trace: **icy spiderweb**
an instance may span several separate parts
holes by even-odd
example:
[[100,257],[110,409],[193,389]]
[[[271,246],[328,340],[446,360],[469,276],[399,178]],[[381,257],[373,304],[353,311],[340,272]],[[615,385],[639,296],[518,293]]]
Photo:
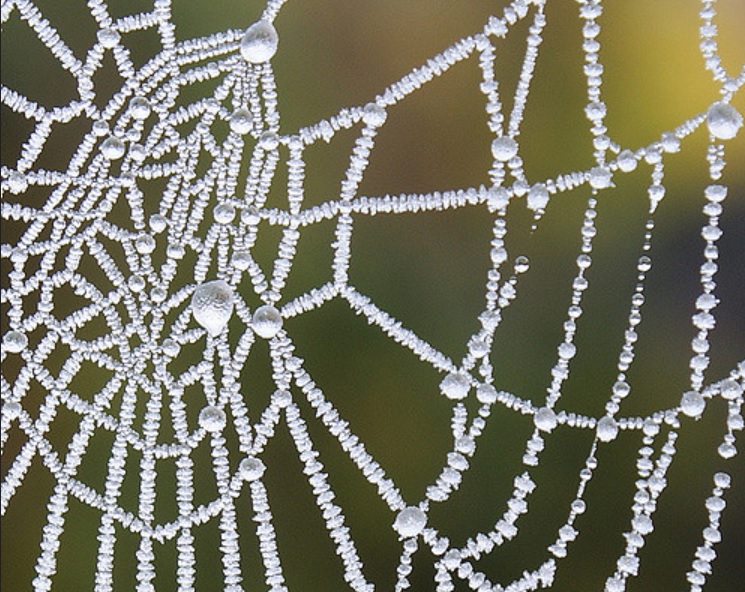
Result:
[[[87,2],[99,33],[81,60],[33,1],[9,0],[2,3],[2,23],[19,20],[47,47],[59,66],[75,78],[77,96],[63,105],[44,106],[3,84],[1,104],[30,123],[16,163],[2,167],[2,220],[7,229],[23,228],[3,245],[2,444],[17,443],[2,477],[2,515],[9,516],[25,494],[24,482],[34,463],[41,463],[53,480],[35,565],[34,590],[51,590],[63,571],[77,568],[63,561],[69,507],[81,504],[97,513],[94,590],[128,589],[115,577],[123,539],[131,541],[137,591],[155,590],[160,546],[174,542],[177,558],[168,589],[287,590],[286,561],[266,477],[273,467],[272,440],[281,432],[289,433],[349,589],[374,590],[350,515],[332,487],[335,466],[325,463],[310,432],[321,426],[388,509],[387,529],[401,544],[394,589],[410,589],[412,566],[420,555],[430,559],[430,590],[523,591],[550,588],[582,537],[586,497],[603,452],[626,432],[639,434],[634,489],[624,530],[610,534],[621,542],[616,563],[604,577],[606,592],[624,591],[643,570],[642,550],[653,531],[681,435],[719,402],[727,412],[716,417],[721,461],[736,458],[735,435],[742,427],[744,356],[725,375],[708,377],[710,338],[716,322],[718,254],[728,187],[722,182],[728,143],[740,132],[743,117],[729,104],[745,82],[745,68],[732,77],[718,59],[715,1],[701,2],[700,48],[704,64],[722,91],[718,100],[646,146],[620,146],[606,133],[600,36],[604,8],[597,2],[578,2],[594,160],[583,170],[534,179],[524,169],[521,126],[547,21],[544,1],[513,1],[483,25],[364,103],[294,131],[281,127],[272,61],[283,36],[273,25],[283,3],[270,1],[259,20],[248,28],[177,42],[168,0],[155,0],[150,11],[113,19],[104,1]],[[426,395],[451,407],[450,444],[439,473],[417,499],[406,495],[383,462],[377,461],[302,358],[308,354],[293,338],[292,320],[338,301],[438,374],[439,387]],[[450,359],[351,282],[355,224],[371,216],[477,209],[492,222],[483,304],[461,359]],[[666,163],[703,126],[709,138],[698,292],[692,305],[689,384],[676,395],[677,404],[637,416],[622,411],[632,395],[635,354],[645,310],[645,289],[653,273],[655,215],[664,208]],[[478,61],[492,158],[488,184],[417,194],[366,196],[358,190],[390,110],[469,58]],[[576,189],[588,192],[563,326],[545,394],[509,392],[494,369],[493,348],[531,270],[531,260],[509,248],[509,212],[528,209],[536,234],[549,213]],[[614,382],[594,388],[605,402],[602,414],[588,415],[563,406],[562,396],[581,351],[578,347],[604,196],[639,166],[649,167],[648,209]],[[492,525],[458,541],[437,524],[435,509],[451,500],[466,478],[491,420],[500,413],[532,420],[508,497],[483,501],[493,512]],[[539,554],[526,556],[513,580],[483,566],[484,559],[519,540],[532,500],[543,487],[536,473],[553,438],[570,431],[591,434],[571,503],[554,508],[562,522]],[[317,204],[305,205],[306,150],[347,133],[355,137],[340,190]],[[712,571],[730,474],[718,470],[714,472],[698,547],[689,551],[688,587],[701,591]],[[289,276],[303,263],[298,246],[303,234],[326,221],[335,227],[328,281],[290,299],[284,292]],[[529,23],[520,76],[509,110],[495,73],[499,43],[524,22]],[[84,135],[67,167],[56,171],[38,166],[56,128],[82,121]],[[250,360],[270,352],[273,391],[266,404],[242,382]],[[200,580],[198,554],[200,531],[216,523],[222,571]],[[127,38],[139,31],[157,31],[163,50],[139,68],[132,62]],[[109,55],[124,83],[111,98],[99,97],[93,80]],[[274,229],[280,238],[269,270],[256,259],[262,233]],[[100,435],[109,436],[97,486],[81,470],[88,456],[100,453]],[[261,570],[246,570],[243,550],[257,541]],[[166,494],[177,509],[172,518],[160,519],[156,506]],[[206,478],[214,484],[210,500],[197,495],[197,482]],[[255,528],[241,526],[236,514],[250,506]],[[163,494],[164,466],[175,472],[173,490]],[[270,204],[270,191],[281,183],[284,205]],[[195,458],[206,446],[212,461],[206,469]]]

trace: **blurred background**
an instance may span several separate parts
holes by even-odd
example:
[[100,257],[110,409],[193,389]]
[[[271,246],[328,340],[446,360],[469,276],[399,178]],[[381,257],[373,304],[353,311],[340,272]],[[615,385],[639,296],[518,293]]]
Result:
[[[275,21],[281,47],[272,62],[278,83],[282,133],[290,133],[348,107],[366,104],[391,84],[462,37],[480,30],[489,14],[501,15],[504,2],[435,0],[310,0],[287,3]],[[442,377],[336,300],[285,324],[307,369],[411,504],[418,502],[439,472],[452,445],[449,427],[451,403],[438,394]],[[493,217],[483,206],[455,211],[355,218],[350,282],[375,303],[458,363],[483,307]],[[698,51],[699,3],[670,0],[631,0],[606,4],[600,23],[608,133],[626,149],[642,147],[707,107],[719,95]],[[658,211],[637,356],[628,377],[633,389],[619,415],[640,415],[677,404],[689,381],[691,318],[700,283],[707,134],[701,129],[683,142],[681,153],[666,156],[666,196]],[[370,196],[476,187],[489,182],[490,141],[477,57],[471,57],[389,110],[359,192]],[[741,455],[726,462],[715,452],[725,431],[726,405],[716,399],[700,421],[685,420],[651,535],[640,552],[641,576],[628,580],[628,591],[654,592],[689,588],[685,578],[708,518],[704,505],[715,471],[728,471],[733,480],[721,526],[723,538],[706,592],[737,591],[745,580],[745,464]],[[508,249],[531,258],[531,270],[519,279],[518,296],[497,332],[494,350],[495,386],[542,404],[568,308],[588,188],[554,196],[536,232],[525,209],[512,207],[508,217]],[[600,197],[593,265],[576,343],[579,349],[558,408],[600,415],[615,379],[647,216],[650,166],[642,164]],[[546,27],[520,137],[527,176],[535,182],[592,166],[578,3],[569,0],[548,2]],[[634,494],[639,433],[624,433],[598,451],[599,467],[587,490],[588,511],[575,523],[581,534],[559,566],[554,591],[600,591],[624,548]],[[344,576],[284,422],[266,451],[266,481],[277,529],[277,540],[289,589],[316,592],[345,589]],[[477,563],[494,582],[507,583],[541,564],[567,515],[592,438],[590,432],[559,428],[548,437],[540,466],[530,472],[538,485],[517,537]],[[428,522],[458,545],[477,532],[489,531],[505,510],[533,421],[496,406],[462,485],[447,504],[432,507]],[[717,326],[712,335],[707,382],[723,378],[745,355],[745,133],[726,143],[727,166],[722,182],[731,187],[720,223]],[[306,405],[300,405],[371,582],[380,590],[393,590],[400,546],[390,525],[395,518]],[[2,520],[2,590],[29,590],[54,479],[37,458]],[[2,83],[49,107],[69,101],[76,86],[14,10],[2,30]],[[93,590],[99,514],[71,499],[53,590]],[[249,25],[261,15],[263,3],[226,0],[174,0],[173,19],[179,41]],[[353,129],[307,151],[306,202],[316,205],[337,195],[357,131]],[[304,231],[283,302],[330,280],[334,224],[326,221]],[[95,41],[96,27],[82,0],[35,2],[80,59]],[[736,74],[745,60],[745,4],[735,0],[717,3],[720,51],[730,74]],[[501,98],[509,111],[520,70],[528,22],[522,22],[495,45]],[[197,543],[197,590],[219,590],[222,570],[217,519],[193,530]],[[245,591],[265,590],[249,496],[243,494],[238,503]],[[242,377],[251,406],[261,409],[274,389],[266,345],[259,342]],[[51,138],[38,166],[62,170],[92,122],[73,122]],[[13,168],[31,128],[27,121],[2,106],[2,165]],[[115,565],[116,590],[134,590],[138,538],[119,528]],[[79,478],[101,490],[112,437],[97,433]],[[164,460],[158,467],[158,519],[174,518],[175,467]],[[174,542],[156,547],[157,591],[175,590],[176,551]],[[159,50],[157,35],[151,30],[123,34],[122,40],[138,66]],[[424,548],[415,557],[411,590],[434,591],[432,556]],[[198,502],[216,494],[207,442],[194,456],[202,478],[196,485]],[[80,421],[75,414],[61,412],[48,437],[62,454]],[[108,51],[108,65],[95,80],[100,97],[110,96],[122,85]],[[132,453],[122,503],[127,510],[137,511],[137,457]],[[113,18],[153,9],[147,0],[109,1]],[[25,440],[15,426],[2,456],[3,476]],[[276,252],[277,235],[269,228],[256,256],[270,262]],[[101,388],[94,368],[74,383],[83,389]],[[4,221],[3,242],[14,242],[23,228]],[[278,206],[283,196],[281,168],[271,194]],[[12,383],[18,370],[8,358],[2,374]],[[23,403],[33,416],[44,392]],[[732,103],[745,114],[745,95],[741,92]],[[3,258],[2,281],[5,287],[9,262]],[[3,332],[7,326],[7,306],[2,307]]]

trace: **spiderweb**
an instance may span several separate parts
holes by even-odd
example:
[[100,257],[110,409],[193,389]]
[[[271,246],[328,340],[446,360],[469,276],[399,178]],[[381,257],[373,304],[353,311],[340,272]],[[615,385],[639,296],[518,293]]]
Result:
[[[521,134],[541,44],[549,27],[544,1],[515,1],[498,10],[484,24],[364,102],[292,131],[281,126],[273,59],[283,43],[279,1],[271,2],[252,26],[185,41],[177,37],[169,0],[157,0],[143,12],[114,17],[103,0],[87,2],[98,32],[82,56],[71,47],[40,3],[8,0],[2,3],[2,24],[24,27],[43,43],[60,69],[75,80],[72,99],[51,106],[37,102],[12,86],[2,85],[2,107],[28,123],[15,160],[2,165],[2,221],[11,241],[3,237],[2,515],[29,512],[23,505],[32,468],[40,463],[53,481],[42,514],[32,588],[52,590],[69,567],[70,508],[83,506],[95,514],[95,569],[90,588],[154,590],[165,567],[157,560],[162,546],[172,544],[176,560],[160,589],[286,590],[290,579],[270,481],[276,466],[273,441],[288,433],[298,463],[286,468],[302,475],[350,590],[374,590],[353,521],[317,441],[333,442],[345,471],[357,473],[384,508],[386,535],[396,540],[395,590],[411,588],[415,561],[427,564],[425,590],[521,591],[551,588],[582,538],[590,488],[605,450],[633,435],[636,465],[624,520],[616,536],[615,560],[602,575],[606,592],[626,590],[643,571],[642,550],[653,535],[678,447],[686,430],[712,417],[719,460],[703,468],[710,476],[697,545],[687,551],[687,587],[700,591],[711,576],[730,477],[726,468],[736,454],[736,433],[741,430],[745,363],[740,340],[727,352],[734,364],[718,376],[707,374],[718,306],[717,275],[724,262],[718,262],[728,187],[723,179],[728,147],[742,126],[742,116],[730,104],[745,82],[745,69],[729,73],[718,56],[715,1],[701,2],[699,52],[720,93],[716,100],[642,147],[619,144],[604,124],[609,111],[602,98],[601,3],[577,2],[593,160],[584,169],[543,177],[531,175]],[[419,386],[425,406],[447,406],[450,418],[439,468],[423,490],[403,486],[345,416],[339,393],[327,389],[304,358],[312,354],[293,335],[293,321],[339,303],[436,375],[435,386]],[[490,226],[481,307],[456,359],[397,317],[353,280],[356,228],[371,218],[474,210]],[[704,217],[700,230],[686,384],[674,387],[673,402],[629,413],[648,285],[653,275],[656,216],[674,196],[666,196],[667,165],[702,127],[709,140],[705,158],[709,180],[699,195]],[[421,193],[366,195],[360,189],[377,142],[395,109],[467,61],[477,61],[490,145],[488,182]],[[593,384],[591,397],[603,405],[591,414],[565,402],[580,357],[583,325],[604,203],[636,169],[648,170],[640,238],[613,379]],[[525,254],[551,213],[579,195],[585,198],[571,280],[563,280],[563,315],[546,388],[538,394],[509,388],[496,359],[503,330],[537,263]],[[463,536],[450,536],[442,513],[474,471],[478,451],[494,454],[484,433],[505,418],[527,428],[506,495],[484,501],[492,522]],[[581,434],[582,463],[573,474],[571,500],[554,506],[551,541],[522,558],[515,578],[506,578],[487,559],[520,540],[532,501],[547,488],[541,477],[553,439]],[[308,154],[341,137],[353,138],[340,188],[314,202],[307,196]],[[327,280],[290,297],[287,284],[303,263],[302,237],[323,225],[333,226]],[[514,94],[497,79],[500,41],[519,32],[526,34]],[[82,139],[64,166],[45,167],[56,129],[78,125]],[[198,559],[203,529],[212,524],[221,567],[206,577]],[[134,39],[140,32],[156,33],[162,49],[138,66]],[[98,77],[109,70],[121,79],[111,96],[100,96]],[[264,364],[270,377],[263,386],[246,386],[255,366]],[[117,578],[120,562],[135,562],[131,585]],[[525,240],[512,246],[508,235],[521,214]],[[313,573],[295,577],[301,587],[313,590]],[[245,548],[257,548],[260,561],[246,560]],[[251,511],[251,528],[239,517],[246,507]],[[268,251],[261,235],[277,239]]]

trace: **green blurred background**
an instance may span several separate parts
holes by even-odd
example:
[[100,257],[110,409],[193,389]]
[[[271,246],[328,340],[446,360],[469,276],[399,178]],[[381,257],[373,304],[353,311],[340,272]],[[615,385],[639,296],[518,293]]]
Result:
[[[274,60],[284,134],[374,98],[384,88],[461,37],[479,30],[489,14],[501,14],[501,2],[311,0],[287,3],[276,20],[281,46]],[[314,379],[412,504],[420,500],[450,451],[450,403],[436,393],[441,376],[354,315],[343,302],[336,301],[285,324]],[[363,293],[454,360],[461,360],[482,308],[492,216],[483,207],[457,211],[355,219],[350,280]],[[698,2],[628,0],[608,3],[602,21],[603,92],[610,135],[624,147],[638,148],[707,107],[718,92],[698,53]],[[667,195],[659,209],[637,358],[629,374],[633,389],[620,414],[642,414],[676,404],[688,381],[692,315],[704,242],[700,237],[707,137],[703,128],[684,142],[682,152],[665,158]],[[476,57],[470,58],[391,109],[360,188],[363,196],[454,189],[487,183],[491,155]],[[745,579],[745,467],[741,456],[725,463],[715,452],[724,432],[726,407],[717,399],[699,422],[686,420],[651,534],[641,552],[641,576],[628,581],[628,591],[681,590],[708,517],[703,505],[716,470],[730,471],[734,480],[721,526],[724,539],[707,592],[738,591]],[[569,302],[587,188],[555,196],[535,234],[524,211],[509,212],[509,253],[529,255],[532,270],[520,279],[518,296],[497,333],[493,357],[496,386],[541,404]],[[600,415],[614,379],[644,230],[650,168],[643,164],[600,198],[593,266],[577,339],[578,352],[559,408]],[[568,0],[548,2],[546,31],[520,136],[528,177],[536,181],[592,165],[577,4]],[[631,513],[639,435],[624,433],[598,452],[599,467],[587,491],[588,512],[576,522],[581,534],[558,569],[555,591],[600,591],[623,548]],[[267,451],[267,482],[288,588],[310,592],[344,589],[343,573],[283,422]],[[567,514],[592,435],[566,428],[552,433],[533,477],[538,484],[517,538],[477,563],[494,582],[507,583],[541,564]],[[496,407],[463,484],[448,503],[431,509],[429,522],[458,545],[473,533],[488,531],[504,511],[532,424],[531,420]],[[745,135],[728,142],[724,182],[731,187],[721,222],[718,325],[713,333],[708,381],[722,378],[745,354]],[[400,546],[389,526],[394,517],[305,405],[302,409],[365,566],[364,572],[379,590],[393,590]],[[2,590],[29,590],[53,478],[37,459],[2,521]],[[14,12],[2,30],[2,82],[49,107],[74,95],[75,87]],[[71,499],[53,590],[93,590],[98,513]],[[174,0],[173,19],[179,40],[247,26],[261,14],[262,3],[225,0]],[[319,203],[337,194],[355,135],[348,132],[307,151],[306,202]],[[329,280],[334,224],[326,222],[304,231],[284,301]],[[81,0],[36,2],[80,59],[95,40],[95,26]],[[734,74],[745,60],[745,5],[734,0],[720,3],[720,45],[726,67]],[[197,590],[219,590],[222,570],[216,519],[193,530],[197,543]],[[244,494],[237,505],[246,591],[265,590],[249,498]],[[496,47],[501,96],[508,110],[521,64],[527,23],[520,23]],[[273,390],[266,347],[258,344],[242,377],[251,408],[260,410]],[[134,590],[137,538],[119,528],[115,569],[116,590]],[[90,121],[57,133],[39,162],[46,168],[63,168]],[[2,165],[14,166],[29,123],[2,107]],[[81,469],[81,479],[101,490],[112,437],[100,432]],[[175,517],[173,462],[159,463],[158,520]],[[175,590],[176,551],[173,543],[156,547],[157,591]],[[198,502],[215,496],[207,445],[196,452]],[[425,548],[416,556],[411,580],[414,591],[434,590],[432,559]],[[157,50],[157,36],[150,31],[122,35],[138,65]],[[72,413],[60,412],[49,437],[62,453],[80,419]],[[136,512],[138,458],[131,455],[124,507]],[[152,8],[150,1],[109,2],[114,18]],[[3,475],[24,440],[15,427],[2,457]],[[269,229],[256,257],[270,261],[276,251],[276,234]],[[116,90],[122,79],[102,73],[95,79],[104,97]],[[104,379],[93,370],[73,384],[92,392]],[[2,242],[13,242],[22,229],[8,222]],[[272,198],[282,200],[282,169]],[[18,370],[10,362],[2,372],[10,381]],[[732,102],[745,114],[745,95]],[[34,400],[23,403],[34,416]]]

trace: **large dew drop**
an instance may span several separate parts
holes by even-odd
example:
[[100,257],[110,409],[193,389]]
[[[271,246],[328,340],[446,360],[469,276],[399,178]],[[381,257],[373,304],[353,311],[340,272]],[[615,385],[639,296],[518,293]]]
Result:
[[548,205],[549,199],[549,193],[545,184],[541,183],[537,183],[529,189],[527,197],[527,202],[528,208],[534,211],[543,210]]
[[502,162],[508,161],[517,155],[518,149],[517,142],[512,138],[508,136],[502,136],[493,140],[491,147],[492,153],[495,159]]
[[281,330],[283,321],[280,312],[273,306],[269,305],[265,305],[258,308],[254,313],[252,319],[252,327],[256,334],[264,338],[268,339],[273,337]]
[[9,331],[5,336],[3,340],[3,345],[7,352],[14,353],[19,353],[26,349],[28,343],[28,339],[26,335],[18,331]]
[[199,425],[206,431],[212,433],[219,433],[225,426],[227,421],[225,412],[216,406],[209,405],[202,409],[199,415]]
[[427,520],[427,516],[420,508],[413,506],[409,506],[400,512],[396,518],[393,526],[400,536],[407,538],[415,536],[421,533],[425,528]]
[[732,106],[725,103],[715,103],[709,108],[706,118],[707,125],[711,135],[718,139],[726,140],[734,138],[743,124],[743,116]]
[[233,292],[230,286],[223,280],[215,280],[203,284],[197,287],[192,297],[191,305],[192,313],[196,321],[213,336],[218,334],[227,326],[233,311]]
[[551,432],[557,425],[558,421],[555,412],[551,409],[547,407],[544,407],[537,410],[534,416],[534,425],[540,430],[546,432]]
[[619,430],[616,420],[609,416],[605,416],[598,421],[596,428],[597,436],[600,441],[609,442],[613,440],[617,437]]
[[276,29],[270,22],[263,20],[259,20],[248,28],[244,36],[241,41],[240,47],[241,55],[247,62],[255,64],[263,63],[271,59],[276,53],[278,46],[278,35]]
[[263,462],[259,459],[255,457],[247,457],[242,460],[239,466],[239,472],[242,478],[247,482],[256,481],[262,477],[266,468]]
[[694,391],[688,391],[682,395],[680,406],[681,412],[690,417],[699,417],[703,412],[706,405],[706,401],[701,393]]

